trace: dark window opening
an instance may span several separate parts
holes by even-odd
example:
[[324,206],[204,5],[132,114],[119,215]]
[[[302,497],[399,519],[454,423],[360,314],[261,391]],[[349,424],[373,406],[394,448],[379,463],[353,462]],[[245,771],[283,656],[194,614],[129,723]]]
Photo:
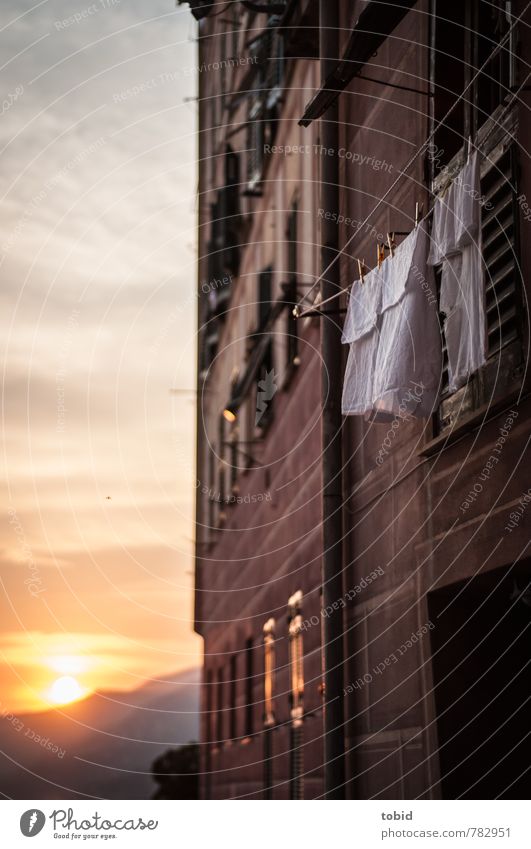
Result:
[[265,120],[262,101],[259,94],[252,95],[252,100],[248,118],[246,143],[247,153],[247,194],[260,194],[260,183],[262,179],[264,160],[265,128]]
[[258,282],[258,307],[257,314],[258,330],[262,329],[267,321],[272,307],[272,286],[273,272],[271,266],[259,273]]
[[506,573],[498,571],[430,593],[428,597],[429,617],[436,627],[431,633],[434,688],[442,795],[445,799],[528,799],[531,791],[531,778],[529,758],[529,709],[531,702],[531,683],[529,645],[531,619],[530,596],[530,569],[528,564]]
[[274,369],[273,348],[272,341],[269,341],[265,349],[263,357],[257,371],[255,426],[262,434],[263,434],[271,423],[274,412],[274,399],[277,388],[276,377]]
[[[510,37],[503,48],[489,61],[474,85],[473,103],[477,106],[473,111],[473,119],[471,128],[473,135],[487,119],[506,98],[513,82],[514,48],[514,38]],[[471,36],[472,46],[472,75],[481,68],[492,52],[506,37],[512,21],[514,3],[503,0],[487,0],[476,1],[474,7],[475,19]]]
[[234,494],[234,488],[236,487],[239,468],[239,457],[238,444],[236,434],[233,434],[230,445],[230,480],[231,494]]
[[[446,4],[433,0],[434,14],[431,19],[432,35],[432,85],[434,90],[433,109],[434,126],[438,125],[461,94],[465,86],[465,60],[464,31],[465,23],[465,3],[454,4],[450,7]],[[462,100],[435,133],[430,153],[432,164],[432,177],[451,160],[463,145],[464,133],[464,105]],[[440,9],[440,17],[436,16]]]
[[[432,35],[431,79],[434,92],[433,111],[434,127],[440,122],[453,104],[458,103],[441,127],[436,130],[430,153],[432,178],[453,159],[469,136],[473,137],[510,93],[514,75],[515,31],[508,39],[513,4],[500,0],[471,0],[467,3],[451,4],[433,0],[434,15],[431,19]],[[505,39],[504,45],[486,65],[475,80],[475,76],[493,51]],[[465,88],[474,78],[474,81],[463,97],[459,99]]]

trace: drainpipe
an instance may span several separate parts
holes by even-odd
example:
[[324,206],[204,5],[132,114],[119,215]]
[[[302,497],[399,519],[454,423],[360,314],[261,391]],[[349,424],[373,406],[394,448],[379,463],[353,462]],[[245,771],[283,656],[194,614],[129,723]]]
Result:
[[[336,604],[337,610],[329,607],[343,597],[342,518],[342,498],[341,393],[342,367],[341,334],[336,315],[322,317],[321,328],[322,383],[322,519],[323,523],[322,600],[323,609],[331,608],[331,615],[322,618],[322,657],[324,684],[324,775],[325,799],[345,799],[344,708],[343,693],[344,635],[342,607]],[[337,98],[320,120],[320,144],[334,153],[319,156],[321,170],[321,206],[326,211],[339,213],[338,104]],[[320,71],[323,84],[339,57],[339,0],[319,0]],[[321,221],[321,274],[325,271],[339,250],[338,227],[334,222],[323,217]],[[321,294],[323,301],[337,292],[340,283],[339,260],[324,275],[321,284]]]

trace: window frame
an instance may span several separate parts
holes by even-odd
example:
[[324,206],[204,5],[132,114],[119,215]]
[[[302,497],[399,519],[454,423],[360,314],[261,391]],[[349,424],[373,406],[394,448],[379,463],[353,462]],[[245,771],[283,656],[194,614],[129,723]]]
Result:
[[[493,113],[480,121],[477,102],[478,82],[473,87],[473,94],[464,105],[462,120],[462,144],[448,162],[443,159],[437,163],[441,169],[437,174],[433,156],[428,157],[428,181],[433,195],[437,196],[450,177],[454,178],[465,164],[468,145],[466,140],[470,137],[482,157],[481,180],[495,167],[510,149],[513,204],[512,224],[514,231],[514,301],[521,305],[523,284],[520,262],[518,191],[517,145],[514,141],[518,129],[517,103],[509,107],[503,102],[496,107]],[[468,424],[480,415],[487,405],[491,406],[507,400],[519,389],[523,360],[524,328],[521,320],[518,327],[517,338],[501,344],[497,350],[487,352],[486,364],[471,376],[467,384],[454,392],[442,395],[433,416],[433,434],[435,441],[464,424]],[[437,0],[432,0],[432,22],[430,72],[430,87],[434,94],[430,117],[430,128],[433,133],[436,125],[436,102],[438,79],[436,75],[436,56]],[[469,31],[464,36],[464,85],[469,82],[474,72],[474,61],[478,62],[474,46],[478,35]],[[466,8],[465,23],[471,27],[478,14],[479,0],[473,0]],[[513,55],[509,69],[509,81],[514,84],[515,70],[515,59]],[[485,268],[485,284],[488,292],[490,280]],[[517,314],[521,317],[523,312],[517,309]]]
[[275,725],[275,703],[274,692],[276,657],[275,624],[274,618],[270,618],[264,625],[263,630],[264,662],[264,726],[269,727]]
[[252,737],[254,733],[254,641],[252,636],[246,639],[245,646],[246,694],[245,700],[244,733],[246,738]]

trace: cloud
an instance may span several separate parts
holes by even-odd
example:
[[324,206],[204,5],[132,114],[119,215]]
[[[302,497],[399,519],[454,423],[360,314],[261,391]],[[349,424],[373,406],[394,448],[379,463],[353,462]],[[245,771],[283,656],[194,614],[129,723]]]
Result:
[[[188,651],[187,666],[196,663],[199,640],[192,634],[191,535],[194,492],[192,470],[181,458],[193,456],[194,405],[168,395],[170,386],[192,387],[195,358],[195,257],[195,109],[183,99],[194,95],[195,48],[191,18],[185,9],[174,10],[166,1],[120,0],[107,8],[97,0],[97,10],[66,26],[56,25],[92,4],[62,0],[33,8],[30,0],[7,0],[2,7],[3,23],[19,18],[0,34],[0,44],[11,59],[4,71],[4,90],[24,89],[0,125],[0,147],[3,151],[0,260],[3,282],[0,298],[0,328],[6,365],[2,384],[5,449],[3,474],[5,502],[17,511],[25,542],[14,534],[6,513],[0,525],[1,564],[5,591],[0,628],[32,634],[84,629],[91,647],[100,637],[119,655],[137,634]],[[33,599],[24,583],[30,568],[28,550],[41,574],[47,592]],[[156,657],[148,651],[142,659],[143,669]],[[140,94],[118,96],[144,84]]]

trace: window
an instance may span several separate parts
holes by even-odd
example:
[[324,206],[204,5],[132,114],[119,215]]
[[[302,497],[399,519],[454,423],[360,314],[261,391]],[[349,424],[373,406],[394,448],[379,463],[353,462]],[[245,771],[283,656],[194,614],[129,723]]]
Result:
[[276,16],[272,16],[269,20],[268,27],[264,36],[264,49],[266,66],[265,79],[265,83],[268,90],[267,106],[270,110],[276,105],[281,93],[284,75],[284,50],[283,35],[279,30],[277,25],[280,19]]
[[259,273],[258,281],[258,313],[257,318],[259,330],[263,328],[269,316],[272,305],[272,285],[273,271],[271,265]]
[[[452,112],[445,126],[437,131],[431,154],[432,189],[436,195],[450,176],[455,176],[465,160],[465,141],[470,137],[482,156],[481,173],[482,246],[485,268],[487,325],[487,363],[466,385],[451,395],[448,391],[447,362],[445,350],[441,401],[436,418],[436,428],[439,432],[455,424],[488,402],[496,403],[518,387],[523,362],[522,345],[523,336],[519,263],[518,203],[516,147],[510,140],[517,133],[517,113],[508,96],[514,83],[514,56],[515,40],[512,35],[474,83],[463,103]],[[442,4],[432,34],[432,81],[435,90],[433,125],[443,117],[456,95],[462,90],[508,32],[514,3],[472,0],[460,7]],[[448,44],[452,45],[451,56],[445,55]]]
[[514,12],[514,3],[503,0],[476,0],[471,5],[473,19],[471,29],[467,36],[470,42],[470,49],[472,61],[472,76],[486,62],[496,46],[506,40],[506,46],[489,60],[484,70],[473,85],[470,129],[472,136],[504,100],[513,84],[514,64],[514,29],[507,40],[507,36]]
[[265,141],[264,128],[264,113],[261,92],[255,92],[251,97],[251,103],[247,125],[247,135],[246,139],[247,157],[247,185],[246,194],[260,194],[260,183],[262,179],[263,166],[264,162],[264,145]]
[[274,703],[274,699],[273,695],[274,689],[275,655],[275,619],[269,619],[265,624],[263,629],[264,647],[264,725],[269,726],[275,724]]
[[218,473],[219,491],[217,496],[220,506],[221,513],[223,509],[227,501],[227,478],[226,459],[227,449],[225,429],[225,419],[222,413],[218,419],[219,461],[219,475]]
[[253,657],[253,639],[249,638],[246,642],[245,656],[246,676],[245,722],[245,736],[250,737],[254,731],[254,683],[253,676],[254,672]]
[[229,716],[230,722],[229,737],[234,741],[237,737],[237,655],[232,655],[230,662],[230,712]]
[[[433,15],[431,19],[432,32],[431,39],[432,48],[431,52],[432,84],[434,90],[433,107],[433,127],[438,125],[459,97],[465,86],[464,38],[465,16],[465,3],[453,4],[450,8],[440,0],[433,0]],[[435,133],[431,159],[432,169],[432,177],[445,165],[449,162],[462,146],[464,137],[464,103],[461,99],[452,111],[444,123]],[[451,53],[448,49],[450,43],[452,47]]]
[[275,724],[274,701],[275,646],[275,620],[271,617],[265,624],[263,629],[264,651],[264,719],[263,746],[263,772],[264,798],[273,799],[273,786],[274,782],[273,771],[273,729]]
[[278,120],[278,105],[281,93],[284,75],[283,36],[277,27],[279,17],[272,16],[263,32],[251,42],[250,50],[257,67],[254,83],[254,88],[250,96],[247,130],[247,184],[246,195],[260,195],[265,161],[264,152],[264,145],[271,145],[275,138]]
[[302,594],[299,590],[289,599],[289,643],[290,665],[291,705],[291,713],[292,719],[301,722],[303,714],[304,678],[303,669],[303,660],[302,615],[301,611],[302,599]]
[[226,215],[233,217],[240,215],[240,196],[239,192],[240,172],[239,155],[233,151],[229,144],[226,149],[225,158],[225,186],[227,191],[226,210],[225,208]]
[[217,460],[216,455],[215,446],[211,444],[209,451],[209,477],[207,499],[208,497],[208,527],[209,535],[211,536],[216,524],[217,516],[217,511],[216,507],[217,503],[216,482],[216,466]]
[[523,336],[521,300],[522,281],[518,258],[519,244],[515,150],[513,146],[496,157],[492,156],[483,163],[481,181],[482,211],[482,245],[485,268],[487,336],[487,363],[465,386],[452,394],[448,394],[448,382],[446,353],[444,349],[444,366],[441,402],[438,413],[438,429],[443,430],[488,402],[499,400],[518,385],[521,374],[523,360],[522,341]]
[[258,277],[257,306],[257,321],[258,329],[255,343],[267,342],[263,347],[261,358],[257,365],[256,374],[256,405],[254,417],[254,425],[262,434],[266,430],[271,421],[273,412],[273,401],[277,388],[274,367],[273,344],[272,338],[268,342],[264,337],[273,306],[272,297],[273,270],[271,265],[262,271]]
[[[224,184],[219,191],[216,209],[218,236],[220,273],[225,277],[238,274],[240,259],[240,168],[239,157],[228,144],[227,146],[224,159]],[[224,284],[215,290],[219,301],[226,303],[230,294],[230,285]]]
[[231,496],[235,494],[235,489],[237,485],[237,480],[239,468],[239,458],[238,435],[238,429],[233,429],[233,433],[231,434],[230,449],[230,491]]
[[220,104],[221,122],[222,124],[223,113],[227,89],[227,76],[226,72],[227,64],[227,27],[226,23],[222,23],[217,40],[219,44],[220,55],[218,60],[220,68],[220,92],[219,96]]
[[213,678],[211,670],[207,670],[205,678],[205,734],[206,742],[211,743],[213,736],[212,722],[213,710]]
[[303,724],[304,710],[303,706],[304,688],[303,658],[302,615],[302,593],[298,590],[289,600],[288,604],[289,614],[289,657],[290,679],[291,722],[290,735],[290,795],[292,799],[302,799],[304,795],[303,775],[304,771],[303,756]]
[[486,202],[483,208],[482,223],[483,254],[486,267],[486,298],[488,337],[488,356],[495,356],[502,348],[522,337],[519,321],[519,294],[517,252],[518,244],[517,223],[518,219],[517,194],[515,182],[514,149],[509,149],[485,174],[481,182],[482,195]]
[[224,708],[223,704],[224,692],[224,678],[223,669],[219,667],[217,675],[217,682],[216,727],[216,743],[218,748],[222,745],[224,738]]
[[[508,35],[514,4],[503,0],[470,0],[466,3],[451,4],[433,0],[435,15],[432,19],[432,83],[434,90],[433,126],[437,125],[456,101],[498,44]],[[432,177],[454,157],[469,136],[474,136],[510,92],[514,79],[515,31],[513,30],[503,47],[491,60],[435,134]]]
[[235,3],[233,5],[232,33],[231,54],[232,52],[231,58],[235,60],[238,58],[238,53],[240,30],[240,16],[239,11]]
[[266,347],[261,361],[257,371],[256,406],[254,418],[255,431],[258,430],[259,434],[263,435],[272,421],[274,410],[274,398],[277,388],[273,357],[273,345],[271,340]]

